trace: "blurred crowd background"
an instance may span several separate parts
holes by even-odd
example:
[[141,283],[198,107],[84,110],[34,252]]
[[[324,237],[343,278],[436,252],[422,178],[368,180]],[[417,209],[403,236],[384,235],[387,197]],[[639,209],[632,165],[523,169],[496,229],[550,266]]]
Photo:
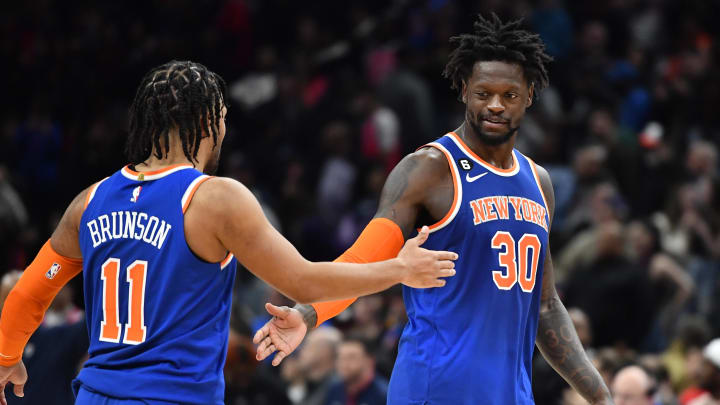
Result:
[[[720,403],[720,347],[703,349],[720,331],[720,178],[718,174],[718,142],[720,138],[720,50],[717,0],[642,0],[560,1],[361,0],[300,2],[285,0],[163,0],[111,2],[35,0],[0,4],[0,269],[7,272],[2,287],[6,290],[39,249],[73,197],[85,187],[123,167],[127,111],[142,75],[152,67],[173,59],[200,61],[228,81],[228,127],[219,174],[239,179],[255,193],[272,223],[310,260],[332,260],[351,244],[374,213],[384,178],[403,155],[455,128],[462,122],[464,107],[441,74],[450,50],[448,37],[470,30],[476,14],[495,11],[504,19],[524,17],[527,28],[540,34],[554,60],[550,67],[550,85],[530,109],[519,131],[518,148],[548,169],[555,185],[556,210],[551,239],[559,289],[587,351],[619,398],[662,404]],[[255,361],[250,335],[267,320],[262,303],[293,304],[242,269],[238,269],[231,339],[226,370],[228,404],[381,405],[406,317],[399,288],[361,299],[342,315],[310,334],[301,348],[278,368]],[[83,321],[81,283],[78,277],[58,298],[24,354],[31,374],[25,404],[70,404],[69,382],[84,358],[87,342]],[[538,355],[533,373],[537,404],[583,404]]]

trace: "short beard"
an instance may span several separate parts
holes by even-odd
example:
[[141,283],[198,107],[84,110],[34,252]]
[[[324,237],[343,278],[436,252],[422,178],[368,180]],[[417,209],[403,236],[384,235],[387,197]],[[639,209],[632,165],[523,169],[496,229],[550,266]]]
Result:
[[491,135],[483,131],[481,125],[477,123],[482,120],[479,116],[475,121],[470,120],[470,115],[468,110],[466,113],[466,121],[472,128],[475,133],[478,137],[481,143],[490,146],[498,146],[504,144],[510,140],[515,134],[518,130],[520,126],[512,128],[509,123],[508,125],[510,126],[509,131],[504,134],[500,135]]

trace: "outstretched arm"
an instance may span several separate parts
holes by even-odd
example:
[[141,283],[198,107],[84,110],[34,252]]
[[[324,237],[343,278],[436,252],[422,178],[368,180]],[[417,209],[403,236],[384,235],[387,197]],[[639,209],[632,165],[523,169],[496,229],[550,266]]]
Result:
[[[388,237],[394,233],[406,239],[414,232],[421,209],[430,207],[438,207],[440,212],[445,213],[442,197],[449,197],[448,205],[452,200],[453,194],[450,170],[446,159],[439,150],[432,148],[423,148],[405,157],[393,170],[386,181],[381,194],[378,209],[373,220],[367,226],[353,246],[335,261],[360,263],[386,260],[397,255],[402,244]],[[308,328],[312,328],[337,315],[352,304],[356,299],[295,306],[302,314]],[[387,224],[391,224],[395,229],[387,229]],[[384,221],[384,230],[380,225],[379,221]]]
[[308,261],[269,223],[256,199],[248,189],[238,182],[227,178],[214,178],[203,183],[193,200],[193,204],[198,204],[206,225],[224,248],[234,254],[243,265],[260,278],[297,302],[313,302],[365,295],[384,290],[397,283],[401,283],[421,288],[443,286],[446,282],[439,278],[453,276],[455,253],[430,251],[419,247],[427,237],[426,231],[408,241],[397,258],[376,263],[359,264],[341,263],[317,263]]
[[[593,405],[608,404],[613,404],[609,391],[600,375],[588,358],[581,344],[571,320],[555,289],[553,266],[549,246],[546,251],[541,299],[540,314],[536,339],[536,344],[546,360],[574,389]],[[554,211],[554,195],[552,186],[548,173],[543,168],[536,166],[537,170],[547,202],[551,222]]]
[[[439,150],[432,148],[425,148],[405,157],[393,170],[387,179],[380,198],[378,210],[372,222],[367,226],[353,246],[336,260],[342,262],[372,262],[396,257],[402,245],[402,240],[408,238],[414,231],[420,210],[425,208],[440,219],[451,206],[454,191],[448,162]],[[355,298],[339,301],[318,303],[311,305],[297,305],[293,308],[267,306],[268,312],[275,317],[256,333],[254,341],[258,345],[256,359],[262,360],[277,350],[273,364],[277,365],[286,356],[292,352],[303,339],[306,331],[337,315],[354,302]]]

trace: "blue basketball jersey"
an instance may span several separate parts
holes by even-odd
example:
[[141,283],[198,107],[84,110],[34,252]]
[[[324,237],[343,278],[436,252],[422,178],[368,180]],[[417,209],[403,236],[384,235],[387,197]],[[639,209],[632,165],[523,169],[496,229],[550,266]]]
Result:
[[548,215],[545,201],[533,162],[517,151],[513,151],[514,164],[509,170],[498,169],[485,162],[472,152],[455,133],[450,133],[428,145],[440,150],[447,158],[451,169],[455,192],[453,205],[446,217],[431,227],[431,233],[423,248],[458,252],[456,275],[448,279],[445,287],[428,289],[402,288],[409,320],[403,332],[389,388],[388,403],[395,405],[414,404],[497,405],[534,403],[531,387],[531,364],[537,328],[544,261],[548,242]]
[[187,245],[184,228],[184,214],[197,187],[208,177],[188,165],[177,165],[158,172],[138,173],[126,167],[91,188],[80,226],[79,238],[83,256],[84,291],[89,339],[89,358],[76,380],[90,391],[111,397],[142,400],[148,403],[222,404],[224,395],[223,367],[227,350],[232,289],[235,271],[235,259],[230,255],[220,263],[208,263],[198,258]]

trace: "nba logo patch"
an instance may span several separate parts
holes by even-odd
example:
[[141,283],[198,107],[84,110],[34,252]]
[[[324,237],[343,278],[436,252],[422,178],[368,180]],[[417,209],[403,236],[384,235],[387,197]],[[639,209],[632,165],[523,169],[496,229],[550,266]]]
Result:
[[139,186],[135,188],[132,193],[132,198],[129,200],[134,203],[138,200],[140,192],[142,188],[143,187]]
[[46,277],[49,279],[53,279],[59,271],[61,267],[58,263],[53,263],[49,270],[46,273]]

